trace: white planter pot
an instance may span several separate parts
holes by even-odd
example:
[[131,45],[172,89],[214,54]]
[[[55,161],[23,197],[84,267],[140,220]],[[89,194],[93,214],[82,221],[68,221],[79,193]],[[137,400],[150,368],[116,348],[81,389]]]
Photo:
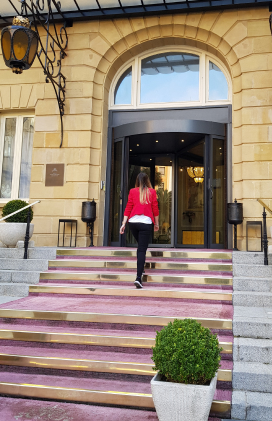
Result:
[[[15,247],[18,241],[24,241],[26,233],[26,228],[27,224],[25,223],[16,223],[2,222],[4,223],[0,223],[0,241],[4,244],[9,247]],[[34,228],[34,224],[30,224],[30,230],[29,237],[31,238],[33,234]]]
[[217,373],[208,386],[177,383],[166,382],[160,380],[160,375],[158,372],[151,381],[152,395],[158,417],[160,421],[207,421],[208,419],[217,383]]

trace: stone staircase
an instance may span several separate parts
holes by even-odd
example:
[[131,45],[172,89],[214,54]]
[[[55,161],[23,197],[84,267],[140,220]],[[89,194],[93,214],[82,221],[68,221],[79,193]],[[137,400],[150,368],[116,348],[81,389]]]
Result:
[[[232,389],[232,349],[233,345],[232,326],[232,252],[225,250],[148,249],[143,290],[136,290],[132,283],[135,279],[136,250],[129,248],[94,248],[90,249],[57,249],[57,258],[49,261],[49,270],[41,272],[39,284],[29,286],[30,296],[0,306],[0,394],[12,397],[15,403],[17,397],[41,399],[55,401],[76,402],[92,404],[92,408],[103,408],[119,414],[119,419],[134,420],[135,408],[140,420],[157,420],[151,395],[150,380],[154,374],[151,356],[156,332],[175,318],[194,318],[217,333],[223,350],[216,391],[210,415],[214,421],[230,417]],[[46,404],[41,401],[41,408]]]
[[24,297],[29,295],[29,284],[39,284],[40,272],[48,269],[48,260],[56,258],[56,248],[29,248],[28,253],[28,259],[24,260],[24,248],[0,248],[0,296]]
[[233,390],[232,417],[237,420],[272,421],[272,258],[270,254],[268,267],[263,265],[263,253],[251,253],[233,252],[234,294],[233,292],[234,314],[233,328],[234,336],[234,351]]

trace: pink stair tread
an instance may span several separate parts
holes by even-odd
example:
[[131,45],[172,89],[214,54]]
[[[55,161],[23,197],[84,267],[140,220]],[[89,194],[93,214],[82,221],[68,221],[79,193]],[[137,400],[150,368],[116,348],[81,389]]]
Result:
[[[18,355],[55,358],[82,359],[93,360],[98,361],[121,362],[148,364],[154,364],[151,358],[152,354],[152,349],[149,354],[142,354],[139,349],[134,353],[126,352],[119,352],[99,350],[92,350],[91,347],[87,350],[68,349],[60,348],[50,348],[51,343],[46,347],[40,347],[36,344],[35,346],[21,346],[16,344],[13,346],[5,346],[0,344],[0,354]],[[221,369],[232,369],[233,365],[232,361],[226,360],[221,360]]]
[[[62,376],[27,373],[19,373],[7,371],[0,371],[0,382],[9,383],[42,385],[46,386],[57,387],[71,388],[91,390],[102,391],[114,391],[130,393],[138,393],[151,394],[151,389],[150,382],[138,381],[130,381],[122,379],[118,380],[114,379],[98,378],[92,377],[88,378],[73,376]],[[224,389],[217,389],[215,393],[214,400],[231,400],[231,391]]]
[[[86,328],[74,327],[70,326],[65,328],[60,326],[33,326],[33,324],[24,324],[23,322],[14,324],[15,323],[9,324],[5,323],[0,320],[0,330],[28,331],[32,332],[47,333],[79,334],[86,335],[116,336],[125,337],[151,338],[155,338],[156,333],[151,331],[137,330],[133,330],[103,329],[96,329],[86,325]],[[226,333],[226,335],[218,335],[219,340],[225,342],[233,342],[233,336]]]
[[136,410],[124,408],[105,407],[92,405],[78,404],[59,402],[52,402],[26,399],[10,398],[0,397],[0,413],[3,421],[52,421],[56,420],[61,421],[104,421],[108,420],[113,421],[159,421],[156,413],[152,411]]
[[0,308],[5,309],[31,310],[38,311],[73,312],[98,313],[132,315],[144,315],[170,317],[210,318],[232,319],[233,313],[233,309],[231,305],[218,303],[213,303],[208,305],[205,303],[178,302],[171,300],[164,299],[163,303],[158,299],[143,299],[131,297],[132,299],[123,297],[120,299],[101,297],[75,298],[66,296],[61,298],[57,297],[42,297],[30,296],[13,302],[2,304]]

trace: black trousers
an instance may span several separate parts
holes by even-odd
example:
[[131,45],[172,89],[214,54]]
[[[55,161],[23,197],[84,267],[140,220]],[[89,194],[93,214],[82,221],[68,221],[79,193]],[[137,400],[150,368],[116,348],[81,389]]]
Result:
[[141,277],[144,270],[145,261],[146,257],[146,252],[151,236],[153,224],[149,224],[134,222],[136,223],[129,223],[129,227],[131,232],[136,240],[138,244],[137,253],[137,277]]

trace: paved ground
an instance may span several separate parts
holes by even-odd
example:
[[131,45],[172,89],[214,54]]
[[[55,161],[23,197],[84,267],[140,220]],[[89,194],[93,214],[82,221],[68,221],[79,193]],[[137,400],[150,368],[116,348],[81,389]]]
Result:
[[0,296],[0,304],[4,304],[9,302],[23,298],[24,297],[14,297]]

